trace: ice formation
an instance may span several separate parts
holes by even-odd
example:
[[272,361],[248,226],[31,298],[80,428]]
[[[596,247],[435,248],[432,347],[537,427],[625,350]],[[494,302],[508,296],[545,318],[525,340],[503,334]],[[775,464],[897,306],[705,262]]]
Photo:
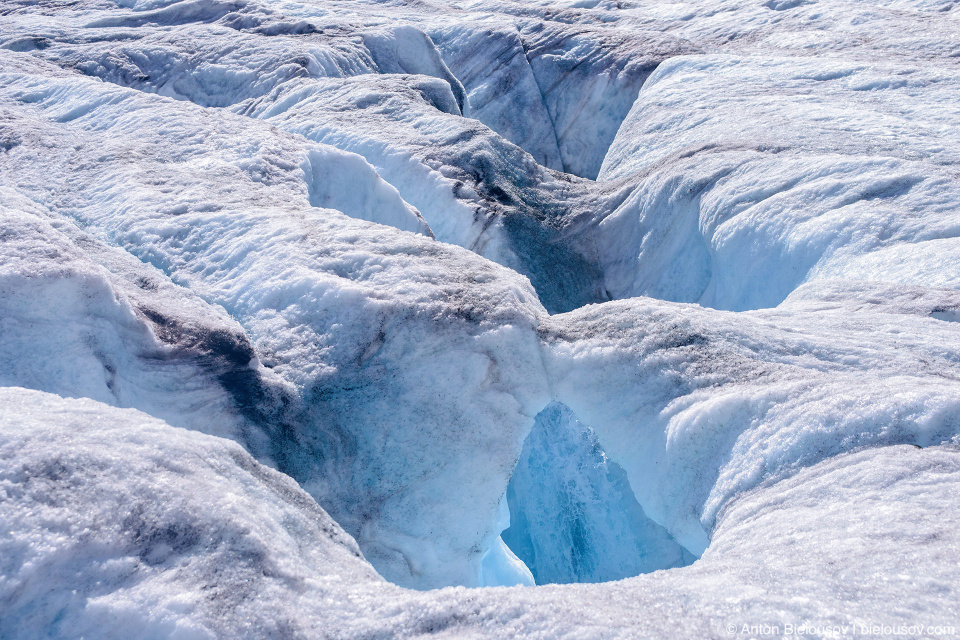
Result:
[[951,635],[960,630],[960,268],[960,102],[960,6],[949,0],[689,0],[684,2],[335,0],[0,0],[0,378],[0,638],[750,637],[808,625],[824,636],[885,635]]

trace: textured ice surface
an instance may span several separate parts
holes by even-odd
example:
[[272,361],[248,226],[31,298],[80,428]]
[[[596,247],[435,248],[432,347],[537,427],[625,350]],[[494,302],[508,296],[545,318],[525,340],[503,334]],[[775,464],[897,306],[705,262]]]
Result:
[[285,389],[262,368],[243,329],[220,308],[208,304],[189,291],[172,283],[158,270],[80,230],[74,223],[52,214],[9,188],[0,189],[0,232],[4,239],[3,263],[0,267],[0,355],[13,365],[0,372],[3,385],[29,387],[70,397],[85,397],[116,406],[136,407],[173,424],[237,440],[263,457],[270,457],[270,437],[255,419],[249,403],[259,396],[261,412],[282,401]]
[[[728,624],[960,625],[956,568],[960,424],[958,116],[960,9],[943,1],[440,2],[147,0],[61,3],[0,1],[0,456],[0,637],[729,637]],[[604,583],[471,590],[467,587],[618,580]]]
[[[698,555],[708,545],[716,516],[733,496],[836,454],[858,447],[908,443],[924,447],[955,439],[960,432],[959,337],[955,324],[930,316],[940,309],[955,309],[960,300],[953,291],[927,289],[928,300],[907,311],[894,302],[895,285],[845,288],[841,299],[818,300],[816,285],[809,285],[808,299],[789,300],[775,310],[736,314],[641,298],[591,306],[550,319],[554,333],[547,338],[546,364],[553,391],[582,420],[594,427],[605,452],[625,469],[639,504],[683,546]],[[869,304],[878,298],[894,303],[885,308]]]

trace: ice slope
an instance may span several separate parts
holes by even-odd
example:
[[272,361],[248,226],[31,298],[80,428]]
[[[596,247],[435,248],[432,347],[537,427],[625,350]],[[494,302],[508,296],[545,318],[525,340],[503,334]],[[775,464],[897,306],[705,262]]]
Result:
[[544,321],[540,328],[546,342],[545,359],[552,390],[583,422],[591,425],[608,456],[623,467],[641,508],[688,550],[699,555],[710,542],[717,514],[737,495],[839,453],[862,447],[907,443],[925,447],[956,441],[960,432],[960,368],[960,335],[949,318],[960,305],[958,294],[951,290],[904,288],[891,284],[833,283],[821,294],[818,283],[808,285],[776,309],[736,314],[639,298],[591,306]]
[[542,20],[518,21],[514,24],[488,19],[487,25],[466,24],[458,17],[453,25],[430,27],[429,33],[448,64],[467,90],[466,116],[477,119],[533,155],[540,164],[585,178],[596,178],[608,147],[647,77],[656,65],[669,57],[696,51],[695,46],[657,31],[617,33],[591,27],[556,24],[545,26]]
[[735,310],[775,306],[801,283],[822,278],[868,279],[957,288],[956,271],[948,267],[959,248],[955,167],[960,160],[960,134],[955,96],[960,86],[960,77],[955,70],[803,58],[678,57],[662,65],[646,85],[611,148],[600,176],[602,180],[631,178],[640,185],[623,205],[600,223],[606,288],[616,297],[648,295]]
[[458,21],[453,24],[435,28],[430,32],[430,36],[452,71],[463,84],[466,94],[463,115],[479,120],[508,140],[530,153],[539,165],[563,171],[560,148],[551,117],[544,104],[540,87],[528,60],[521,36],[516,28],[494,21],[487,25],[464,25]]
[[639,33],[613,33],[587,28],[572,29],[557,25],[546,26],[540,21],[520,25],[525,37],[524,48],[551,120],[566,172],[592,179],[596,178],[608,148],[641,87],[652,70],[666,58],[695,51],[696,47],[667,35],[651,31]]
[[[86,397],[115,406],[139,408],[172,424],[236,440],[266,460],[272,459],[271,430],[283,421],[279,410],[289,390],[260,365],[242,328],[220,308],[207,304],[190,291],[175,285],[158,270],[80,230],[74,223],[48,211],[6,186],[0,192],[0,222],[3,240],[3,261],[0,270],[0,357],[10,364],[0,374],[3,386],[29,387],[68,397]],[[273,426],[266,423],[265,414],[271,414]],[[252,407],[252,398],[258,398],[260,406]]]
[[377,76],[343,80],[288,83],[265,97],[239,105],[235,110],[304,137],[364,156],[388,182],[396,186],[401,196],[419,210],[439,240],[461,246],[528,276],[549,311],[565,311],[603,298],[600,276],[594,260],[566,240],[576,233],[578,219],[587,224],[587,204],[599,199],[591,194],[590,186],[572,176],[552,172],[537,164],[531,156],[507,142],[476,121],[452,113],[453,99],[446,84],[437,80],[406,76]]
[[875,625],[948,637],[959,626],[954,561],[960,546],[956,509],[950,508],[960,486],[960,455],[955,448],[887,447],[838,456],[739,497],[721,513],[712,546],[694,566],[605,584],[481,590],[447,589],[425,593],[400,589],[381,581],[358,555],[353,541],[289,479],[256,463],[233,442],[171,427],[142,413],[15,388],[0,389],[0,519],[4,524],[0,542],[0,599],[4,608],[0,632],[20,638],[69,638],[81,633],[102,638],[327,637],[437,638],[532,637],[554,638],[721,637],[749,634],[748,625],[808,625],[821,629],[820,635],[867,635]]

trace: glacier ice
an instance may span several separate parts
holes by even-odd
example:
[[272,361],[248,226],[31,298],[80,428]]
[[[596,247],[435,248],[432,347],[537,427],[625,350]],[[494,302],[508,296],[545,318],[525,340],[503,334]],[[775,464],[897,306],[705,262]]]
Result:
[[[891,295],[889,308],[873,303],[886,297],[894,286],[834,286],[822,301],[816,282],[776,309],[737,314],[642,298],[590,306],[549,320],[557,322],[544,360],[553,390],[576,415],[594,428],[606,453],[624,468],[637,499],[649,517],[666,527],[676,541],[698,556],[708,546],[717,514],[737,495],[833,455],[860,447],[906,443],[925,447],[958,440],[957,338],[953,324],[930,317],[935,310],[956,308],[955,291],[928,290],[922,303],[915,292]],[[907,298],[917,302],[904,308]]]
[[136,0],[0,2],[0,491],[0,637],[725,637],[728,624],[959,625],[956,567],[960,374],[957,183],[960,10],[943,0],[612,2],[608,1]]
[[674,541],[664,528],[648,518],[634,496],[622,468],[610,460],[602,450],[593,430],[581,423],[567,407],[559,403],[551,403],[538,415],[507,488],[510,524],[501,537],[531,571],[538,584],[555,583],[604,582],[689,564],[695,557]]
[[4,240],[4,259],[0,272],[0,354],[14,365],[0,373],[3,385],[28,387],[69,397],[85,397],[114,406],[135,407],[175,425],[233,439],[268,459],[272,441],[261,414],[277,411],[288,391],[261,366],[243,329],[220,308],[207,303],[188,290],[174,284],[160,271],[101,241],[9,188],[0,190],[0,223]]
[[[202,112],[201,108],[116,87],[108,100],[96,97],[102,87],[87,79],[27,82],[19,75],[5,85],[18,96],[30,91],[31,114],[17,124],[43,143],[95,148],[99,162],[46,170],[85,175],[51,193],[47,184],[32,185],[40,203],[56,197],[74,218],[232,314],[257,346],[260,361],[286,393],[272,406],[270,394],[252,410],[270,432],[268,458],[308,489],[360,543],[384,575],[410,585],[479,584],[481,560],[500,498],[526,429],[546,393],[533,323],[542,310],[527,280],[470,252],[409,233],[386,238],[375,225],[311,206],[301,162],[317,160],[313,144],[282,135],[256,120],[235,116],[214,128],[192,119],[196,147],[168,146],[167,127],[182,127],[181,111]],[[65,157],[32,156],[22,144],[10,154],[8,169],[21,172],[25,164],[70,161]],[[478,508],[451,520],[454,504],[444,504],[436,488],[445,487],[452,503],[463,504],[462,487],[472,487]],[[471,481],[476,449],[486,450],[497,462],[484,481]],[[424,446],[452,429],[457,435],[459,453]],[[432,381],[440,376],[458,393],[437,394]],[[344,201],[357,203],[354,185],[342,185]],[[439,536],[426,538],[419,533],[431,519]],[[97,100],[111,116],[92,118]],[[40,109],[51,109],[51,119],[35,120]],[[252,196],[260,202],[254,210],[246,204]],[[347,159],[364,170],[359,157]]]

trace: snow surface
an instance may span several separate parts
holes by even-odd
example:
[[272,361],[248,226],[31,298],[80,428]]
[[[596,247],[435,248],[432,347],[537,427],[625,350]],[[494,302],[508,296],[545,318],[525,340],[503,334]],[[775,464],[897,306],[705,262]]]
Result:
[[0,1],[0,411],[0,638],[499,637],[587,638],[787,636],[784,625],[820,625],[819,637],[868,636],[851,628],[933,625],[905,635],[950,636],[960,627],[960,504],[960,219],[956,167],[960,161],[960,6],[944,0],[738,0],[630,3],[602,1],[145,0],[57,2]]
[[0,597],[5,606],[0,628],[3,637],[149,637],[208,638],[254,624],[265,637],[287,634],[288,621],[274,615],[279,607],[293,606],[289,596],[297,591],[317,599],[334,597],[344,584],[380,584],[382,579],[364,562],[355,542],[289,478],[256,463],[237,443],[170,426],[139,411],[116,409],[91,400],[66,400],[53,395],[9,387],[0,391],[2,430],[0,434],[0,511],[5,525],[0,544]]

